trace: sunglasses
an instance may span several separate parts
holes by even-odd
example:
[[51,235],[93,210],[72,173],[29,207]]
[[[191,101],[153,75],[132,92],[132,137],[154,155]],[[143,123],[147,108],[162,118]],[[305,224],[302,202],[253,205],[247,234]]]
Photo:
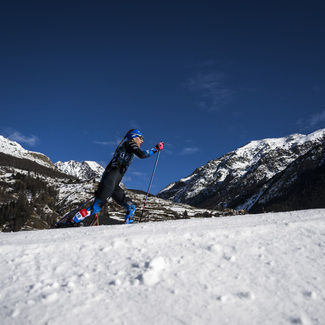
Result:
[[137,137],[141,139],[140,140],[144,141],[142,140],[145,138],[143,136],[139,136]]

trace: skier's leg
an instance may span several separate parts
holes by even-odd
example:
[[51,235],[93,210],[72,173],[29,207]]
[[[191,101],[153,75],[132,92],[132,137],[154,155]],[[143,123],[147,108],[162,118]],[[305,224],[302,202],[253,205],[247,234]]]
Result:
[[135,206],[130,199],[126,196],[124,191],[123,190],[123,189],[118,186],[112,195],[112,197],[115,201],[126,209],[125,219],[125,223],[127,224],[135,222],[133,218],[135,213],[136,208]]
[[83,209],[76,213],[70,221],[72,223],[78,223],[83,220],[90,215],[98,213],[106,202],[107,198],[111,197],[113,192],[114,192],[116,187],[117,187],[121,180],[122,176],[118,169],[115,169],[104,173],[100,183],[96,192],[95,193],[95,200],[91,207],[87,208],[88,209]]

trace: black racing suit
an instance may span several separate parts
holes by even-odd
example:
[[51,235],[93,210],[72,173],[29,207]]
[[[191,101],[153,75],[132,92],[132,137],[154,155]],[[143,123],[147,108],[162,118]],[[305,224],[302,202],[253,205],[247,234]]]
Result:
[[115,152],[113,158],[107,166],[101,180],[97,190],[95,193],[95,197],[100,200],[105,202],[111,196],[116,202],[124,207],[129,199],[127,199],[124,191],[119,185],[122,179],[133,159],[135,155],[142,159],[150,157],[153,153],[157,152],[156,147],[150,150],[144,151],[139,148],[134,141],[130,140],[126,140]]

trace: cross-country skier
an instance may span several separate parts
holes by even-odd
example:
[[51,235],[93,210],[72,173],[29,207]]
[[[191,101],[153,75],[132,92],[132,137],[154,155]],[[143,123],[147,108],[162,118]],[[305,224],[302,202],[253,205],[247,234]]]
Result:
[[68,222],[68,226],[73,226],[83,220],[90,215],[98,213],[108,198],[112,197],[115,201],[126,209],[125,223],[132,223],[134,222],[133,218],[136,207],[126,195],[123,189],[119,185],[122,179],[133,159],[135,155],[143,159],[151,156],[158,151],[163,149],[164,143],[162,142],[158,143],[154,148],[144,151],[139,148],[143,142],[143,134],[137,129],[130,129],[122,140],[115,151],[112,159],[107,166],[100,182],[97,190],[95,193],[95,200],[91,207],[78,211]]

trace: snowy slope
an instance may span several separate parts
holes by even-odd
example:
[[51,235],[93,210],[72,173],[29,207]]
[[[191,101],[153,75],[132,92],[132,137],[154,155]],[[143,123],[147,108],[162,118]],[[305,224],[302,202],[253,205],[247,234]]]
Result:
[[23,148],[21,145],[14,141],[12,141],[0,135],[0,153],[1,153],[18,158],[23,159],[28,159],[46,167],[54,168],[54,165],[48,157],[43,154],[37,152],[29,151]]
[[262,324],[324,324],[325,316],[325,261],[324,257],[325,209],[294,212],[185,220],[117,226],[109,226],[13,233],[0,233],[1,256],[0,263],[2,274],[0,281],[0,317],[2,324],[10,325],[49,324],[151,324]]

